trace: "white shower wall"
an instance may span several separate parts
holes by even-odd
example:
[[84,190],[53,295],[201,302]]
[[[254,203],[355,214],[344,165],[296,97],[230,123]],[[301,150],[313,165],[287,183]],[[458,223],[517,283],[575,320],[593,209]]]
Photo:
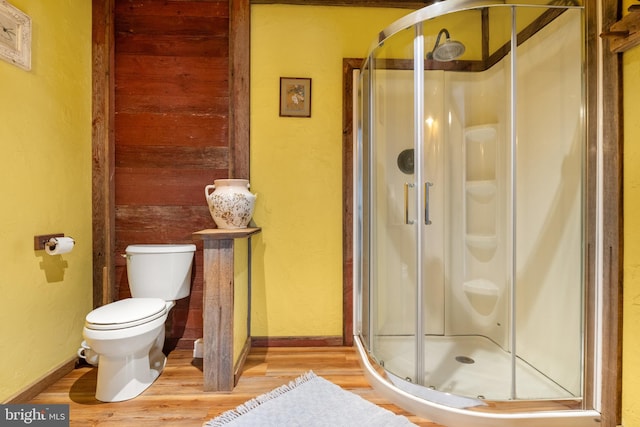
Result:
[[[448,272],[451,279],[446,300],[447,325],[446,334],[451,335],[482,335],[488,337],[507,351],[510,347],[509,337],[510,289],[508,281],[508,221],[507,214],[509,201],[507,197],[508,163],[506,147],[508,143],[508,57],[488,70],[476,73],[447,73],[444,82],[450,89],[447,105],[451,119],[447,164],[449,172],[450,196],[447,205],[451,220],[451,241]],[[467,189],[475,184],[494,186],[493,193],[477,196]],[[473,163],[490,164],[493,156],[493,173],[486,171],[486,176],[475,176],[470,172],[483,168],[474,166]],[[486,138],[487,145],[482,152],[472,146],[484,140],[475,136],[490,131],[495,132],[495,136]],[[481,288],[474,292],[474,286],[464,286],[475,282],[485,284],[486,292]]]
[[522,45],[518,50],[517,97],[518,160],[517,189],[517,212],[516,353],[521,357],[574,394],[581,395],[581,378],[583,307],[582,265],[583,261],[583,214],[582,187],[585,139],[583,134],[582,77],[580,11],[567,11],[550,26],[537,33],[535,39]]

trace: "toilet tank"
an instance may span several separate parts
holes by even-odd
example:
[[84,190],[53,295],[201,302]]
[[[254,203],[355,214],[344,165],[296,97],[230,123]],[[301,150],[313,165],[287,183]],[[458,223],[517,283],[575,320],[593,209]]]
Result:
[[132,297],[137,298],[161,298],[169,302],[189,296],[193,258],[196,247],[192,244],[139,244],[126,247],[126,260],[128,281]]

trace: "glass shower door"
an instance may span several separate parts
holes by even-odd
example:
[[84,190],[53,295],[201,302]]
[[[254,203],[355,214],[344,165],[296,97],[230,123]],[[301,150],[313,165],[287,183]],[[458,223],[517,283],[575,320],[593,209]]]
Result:
[[416,215],[415,195],[417,190],[414,171],[414,81],[412,68],[413,44],[413,30],[409,29],[396,40],[380,48],[371,63],[371,96],[372,104],[370,128],[371,149],[369,163],[370,173],[364,180],[369,182],[370,208],[370,304],[371,350],[381,365],[390,372],[402,378],[413,378],[415,374],[417,293],[416,269],[417,265],[416,241],[418,222]]
[[[497,63],[487,69],[462,69],[459,64],[480,64],[487,54],[481,33],[494,29],[500,32],[500,44],[508,58],[511,22],[509,9],[492,14],[495,24],[490,30],[483,23],[484,9],[459,11],[423,22],[423,31],[427,50],[435,49],[439,35],[445,31],[454,40],[463,40],[466,48],[462,56],[446,61],[429,60],[435,55],[426,53],[424,103],[424,152],[423,167],[426,181],[437,180],[442,184],[429,187],[430,216],[438,215],[442,218],[426,227],[424,240],[425,254],[439,247],[443,276],[443,295],[440,299],[443,309],[443,333],[433,335],[425,326],[424,385],[438,391],[473,398],[510,398],[512,385],[509,317],[510,295],[507,266],[506,236],[508,202],[505,196],[507,177],[507,151],[503,135],[509,121],[509,99],[508,59]],[[433,272],[425,271],[425,296],[432,295]],[[425,298],[424,323],[433,322],[429,300]]]

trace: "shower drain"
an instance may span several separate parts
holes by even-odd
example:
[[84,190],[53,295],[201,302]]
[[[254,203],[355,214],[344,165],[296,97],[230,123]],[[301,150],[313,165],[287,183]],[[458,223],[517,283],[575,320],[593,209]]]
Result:
[[475,363],[475,360],[473,358],[466,356],[456,356],[455,359],[457,361],[464,364],[471,364]]

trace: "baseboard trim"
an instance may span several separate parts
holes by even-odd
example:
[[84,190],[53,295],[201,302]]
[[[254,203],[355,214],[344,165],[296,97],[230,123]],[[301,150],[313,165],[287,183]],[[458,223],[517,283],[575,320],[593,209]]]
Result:
[[243,371],[244,365],[248,356],[252,346],[252,342],[251,337],[247,337],[244,345],[240,355],[234,367],[234,387],[236,386],[241,376]]
[[344,344],[342,336],[321,336],[299,337],[257,337],[253,336],[251,339],[251,345],[254,347],[310,347],[333,346],[343,346]]
[[34,398],[43,391],[70,372],[75,368],[78,361],[78,356],[74,356],[54,368],[30,385],[26,387],[3,402],[5,404],[16,404],[25,403]]

